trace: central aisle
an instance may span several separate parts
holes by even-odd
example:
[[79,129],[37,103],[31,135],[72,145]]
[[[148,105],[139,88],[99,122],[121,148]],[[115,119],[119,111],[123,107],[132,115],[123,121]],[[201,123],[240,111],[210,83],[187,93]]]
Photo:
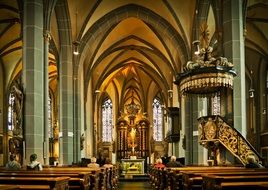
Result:
[[148,181],[144,182],[145,181],[139,182],[124,181],[120,181],[122,182],[119,182],[119,190],[146,190],[153,189],[150,186],[149,182]]

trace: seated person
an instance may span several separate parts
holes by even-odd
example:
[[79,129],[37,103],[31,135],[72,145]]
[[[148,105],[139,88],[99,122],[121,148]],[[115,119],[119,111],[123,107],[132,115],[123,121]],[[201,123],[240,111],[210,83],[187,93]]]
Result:
[[162,159],[160,158],[158,159],[157,159],[155,164],[154,167],[157,168],[161,168],[159,169],[164,168],[165,168],[165,166],[162,162]]
[[20,162],[19,164],[16,160],[15,161],[16,156],[12,154],[10,156],[10,161],[8,161],[8,163],[6,165],[6,169],[9,170],[20,170],[21,168]]
[[92,156],[91,161],[87,166],[87,167],[94,168],[99,168],[100,167],[99,164],[96,163],[96,159],[97,160],[94,156],[93,158]]
[[43,169],[43,168],[41,163],[37,161],[37,154],[32,154],[30,157],[30,162],[27,166],[27,170],[31,170],[42,171]]
[[180,162],[176,161],[176,156],[171,156],[170,160],[166,165],[166,167],[182,167],[183,166]]
[[113,163],[112,165],[111,160],[110,158],[106,158],[105,161],[105,165],[104,163],[103,167],[109,167],[107,168],[113,167]]
[[247,163],[245,167],[248,168],[263,168],[263,166],[259,164],[256,160],[254,155],[248,155],[247,160],[248,163]]

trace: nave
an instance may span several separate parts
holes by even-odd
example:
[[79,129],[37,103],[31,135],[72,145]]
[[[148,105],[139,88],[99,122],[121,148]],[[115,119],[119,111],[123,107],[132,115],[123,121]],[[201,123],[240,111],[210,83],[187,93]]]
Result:
[[[268,170],[245,169],[249,157],[253,157],[264,166],[268,168],[268,21],[268,0],[156,0],[119,0],[115,1],[103,0],[74,1],[70,0],[0,0],[0,167],[4,168],[12,155],[21,166],[20,170],[11,172],[0,169],[0,190],[5,183],[12,189],[51,189],[55,190],[88,189],[96,190],[121,189],[193,189],[198,190],[222,189],[243,190],[268,189]],[[174,154],[186,167],[173,169],[150,169],[159,158],[163,158],[163,162]],[[43,171],[27,171],[26,167],[34,152],[43,166]],[[100,166],[109,159],[113,165],[109,168],[101,167],[94,169],[88,167],[89,162],[95,163],[94,159]],[[150,176],[149,180],[123,181],[140,176]]]
[[152,189],[149,183],[150,182],[145,181],[147,182],[141,181],[143,182],[135,182],[123,181],[119,181],[119,190],[142,190],[140,189],[145,190],[147,190]]

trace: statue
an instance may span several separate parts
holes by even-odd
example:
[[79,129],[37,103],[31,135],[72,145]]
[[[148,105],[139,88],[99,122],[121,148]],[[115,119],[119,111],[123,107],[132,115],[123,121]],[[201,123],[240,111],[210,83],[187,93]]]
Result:
[[80,150],[83,150],[84,149],[84,145],[85,139],[84,133],[83,133],[80,138]]
[[22,164],[23,156],[23,142],[22,138],[18,137],[12,137],[14,138],[10,138],[8,142],[9,144],[9,153],[13,155],[15,155],[18,160],[18,162]]
[[132,155],[134,155],[135,149],[136,145],[137,147],[136,140],[136,129],[135,128],[131,128],[131,132],[130,130],[128,141],[129,140],[128,144],[130,148],[131,146],[132,149]]
[[14,136],[18,136],[22,137],[23,133],[22,126],[22,122],[23,114],[22,116],[23,104],[23,94],[21,90],[15,85],[14,84],[11,88],[11,94],[12,94],[14,98],[13,109],[13,113],[12,117],[14,129],[13,127],[13,134]]

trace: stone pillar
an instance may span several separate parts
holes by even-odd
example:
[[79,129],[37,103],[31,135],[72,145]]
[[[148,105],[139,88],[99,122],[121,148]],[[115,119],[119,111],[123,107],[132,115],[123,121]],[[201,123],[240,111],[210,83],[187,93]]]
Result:
[[[195,142],[197,146],[196,145],[197,154],[195,162],[195,164],[207,164],[207,159],[208,155],[207,150],[206,148],[199,144],[199,137],[198,128],[195,128],[199,125],[197,123],[197,125],[193,127],[196,129],[193,135],[194,137],[194,142]],[[198,116],[197,118],[205,116],[210,115],[208,112],[208,98],[198,98]]]
[[[60,127],[60,131],[61,135],[60,140],[60,163],[65,164],[72,164],[73,160],[74,146],[74,130],[73,126],[74,126],[73,120],[74,122],[73,113],[73,81],[72,62],[70,62],[68,56],[71,56],[69,55],[62,55],[62,62],[60,65],[60,104],[60,124],[59,122]],[[71,47],[65,47],[68,49],[72,50],[71,49]],[[71,54],[71,51],[65,51]]]
[[[60,163],[65,164],[72,164],[73,160],[74,146],[74,115],[73,92],[73,77],[72,46],[68,39],[62,39],[65,40],[61,42],[61,49],[62,51],[60,56],[59,73],[59,111],[60,120],[59,121],[59,127],[61,136],[60,137]],[[68,30],[68,26],[62,25],[67,28],[61,30]],[[64,22],[64,20],[61,21]]]
[[188,165],[193,163],[193,118],[192,113],[193,99],[192,97],[185,97],[184,105],[185,121],[185,135],[186,141],[185,158],[185,164],[187,164]]
[[79,113],[78,104],[79,104],[78,99],[79,95],[78,84],[78,69],[77,56],[74,56],[74,72],[73,89],[73,93],[74,111],[74,131],[73,129],[74,137],[74,145],[73,160],[75,163],[79,163],[77,162],[80,161],[81,156],[80,145],[80,141],[81,129],[78,121],[79,117]]
[[44,103],[44,58],[43,23],[43,0],[25,0],[23,3],[23,60],[22,76],[25,98],[24,122],[25,136],[25,157],[27,161],[23,160],[25,165],[29,160],[29,158],[32,153],[37,153],[39,162],[43,162],[43,144],[44,122]]
[[93,156],[94,140],[94,121],[93,123],[94,118],[93,111],[94,113],[93,105],[93,101],[92,86],[92,82],[90,82],[89,85],[88,90],[86,94],[87,95],[86,100],[86,104],[85,113],[88,113],[85,115],[86,125],[86,137],[85,141],[86,147],[86,157],[88,158]]
[[48,128],[52,126],[49,126],[48,115],[48,108],[49,90],[49,76],[48,72],[49,62],[48,58],[49,54],[48,55],[49,49],[49,45],[50,35],[49,31],[45,31],[44,34],[44,140],[43,144],[44,148],[43,150],[44,154],[44,164],[47,165],[49,164],[49,137],[48,133],[49,129]]
[[243,21],[243,0],[224,0],[223,3],[223,44],[224,56],[228,58],[234,65],[234,69],[236,69],[237,75],[234,79],[233,102],[234,106],[234,126],[245,138],[246,132],[246,101],[245,78],[245,60],[244,39],[243,32],[244,34]]

